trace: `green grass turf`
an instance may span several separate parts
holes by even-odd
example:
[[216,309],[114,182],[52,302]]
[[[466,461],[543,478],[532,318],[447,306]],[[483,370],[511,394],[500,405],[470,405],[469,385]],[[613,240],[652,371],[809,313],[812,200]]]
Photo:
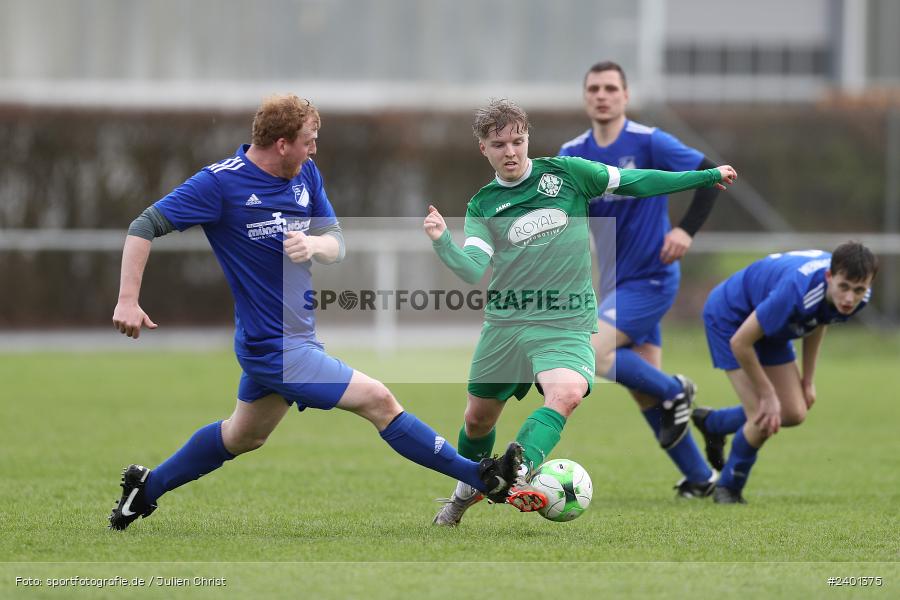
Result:
[[[898,424],[900,391],[900,338],[841,328],[828,333],[817,373],[818,402],[802,427],[783,430],[762,452],[746,492],[748,506],[719,506],[707,501],[675,501],[671,488],[678,476],[623,389],[599,383],[568,425],[555,454],[584,464],[595,482],[594,501],[587,514],[573,523],[557,524],[501,506],[477,505],[455,531],[431,527],[436,497],[449,495],[454,483],[394,455],[367,422],[344,412],[291,411],[264,448],[162,498],[158,512],[121,533],[105,529],[107,514],[118,493],[119,470],[129,462],[158,465],[199,427],[231,413],[239,369],[230,353],[0,354],[3,419],[0,432],[0,597],[121,597],[121,587],[49,589],[47,577],[143,577],[150,585],[132,591],[143,597],[246,595],[330,598],[457,598],[473,594],[545,594],[676,597],[692,592],[724,597],[895,596],[900,585],[898,518],[900,475]],[[691,374],[700,385],[699,403],[722,407],[736,403],[725,376],[709,367],[704,341],[698,331],[667,331],[665,363],[669,370]],[[388,360],[362,352],[334,352],[373,376],[391,381],[422,381],[424,372],[457,371],[464,378],[470,349],[436,352],[402,352]],[[403,404],[453,442],[461,424],[465,385],[401,383],[391,386]],[[539,404],[534,391],[522,402],[511,401],[498,428],[498,446],[513,438],[525,416]],[[826,577],[881,576],[882,587],[828,587]],[[227,578],[226,588],[194,585],[194,576]],[[191,587],[161,586],[155,577],[187,578]],[[16,586],[16,577],[41,577],[42,587]]]

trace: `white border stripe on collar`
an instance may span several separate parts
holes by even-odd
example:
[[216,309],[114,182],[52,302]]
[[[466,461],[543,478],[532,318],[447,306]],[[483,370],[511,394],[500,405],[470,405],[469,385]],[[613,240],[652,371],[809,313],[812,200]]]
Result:
[[494,252],[493,248],[486,242],[480,238],[476,237],[469,237],[465,239],[464,247],[471,246],[477,247],[485,252],[489,257],[493,256]]
[[525,171],[521,177],[514,181],[506,181],[502,179],[499,175],[495,173],[495,179],[497,183],[504,187],[514,187],[518,185],[524,181],[531,176],[533,165],[531,159],[528,159],[528,165]]
[[621,180],[621,176],[618,168],[608,165],[606,165],[609,177],[608,185],[605,192],[612,192],[618,188]]

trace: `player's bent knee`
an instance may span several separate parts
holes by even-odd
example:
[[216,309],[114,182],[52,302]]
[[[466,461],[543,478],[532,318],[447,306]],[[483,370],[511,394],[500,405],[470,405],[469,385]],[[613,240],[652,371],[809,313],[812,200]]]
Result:
[[483,437],[489,434],[496,422],[496,419],[488,415],[481,414],[467,410],[464,416],[465,427],[467,434],[471,437]]
[[546,406],[558,412],[568,418],[580,404],[582,400],[583,393],[579,388],[572,387],[560,391],[551,398],[548,398],[545,403]]
[[774,432],[773,432],[769,430],[764,430],[760,429],[759,431],[759,435],[761,439],[761,442],[765,442],[767,441],[774,436]]
[[380,430],[399,414],[403,411],[402,407],[389,389],[380,382],[374,382],[369,387],[362,401],[350,409],[371,422]]
[[372,396],[372,406],[377,410],[390,411],[395,408],[399,408],[399,404],[392,392],[383,384],[379,382],[373,391]]
[[264,445],[267,440],[267,437],[250,437],[244,440],[244,448],[243,452],[248,452],[256,450],[260,448]]
[[806,417],[806,411],[800,411],[798,412],[783,414],[781,423],[783,427],[793,427],[798,426],[804,422]]
[[252,435],[248,433],[244,434],[239,433],[228,438],[223,437],[223,443],[228,451],[235,456],[256,450],[263,446],[267,440],[267,436]]

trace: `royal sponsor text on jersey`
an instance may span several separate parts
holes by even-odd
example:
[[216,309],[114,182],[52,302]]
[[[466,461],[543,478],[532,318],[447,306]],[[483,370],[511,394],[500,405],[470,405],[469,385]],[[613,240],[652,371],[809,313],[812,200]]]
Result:
[[508,231],[508,238],[511,243],[520,247],[525,247],[531,245],[545,245],[562,232],[568,226],[568,216],[563,210],[556,208],[545,208],[532,211],[516,219],[511,225]]

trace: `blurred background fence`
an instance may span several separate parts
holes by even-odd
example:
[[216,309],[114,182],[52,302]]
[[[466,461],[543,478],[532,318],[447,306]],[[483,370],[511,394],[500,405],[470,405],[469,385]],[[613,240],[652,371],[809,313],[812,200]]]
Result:
[[[120,251],[125,229],[138,213],[204,165],[222,159],[247,139],[256,102],[267,93],[289,91],[311,98],[324,113],[317,161],[338,214],[344,217],[419,218],[430,202],[450,216],[463,216],[466,200],[493,175],[471,137],[471,111],[491,97],[511,97],[531,112],[533,123],[532,156],[550,155],[589,125],[580,107],[582,75],[589,65],[604,58],[619,61],[628,73],[633,119],[665,128],[713,158],[737,166],[742,182],[721,199],[683,266],[684,284],[672,317],[694,320],[710,286],[749,260],[772,251],[805,247],[830,248],[849,235],[870,243],[884,260],[875,295],[879,325],[898,323],[900,220],[900,17],[900,3],[888,0],[704,1],[561,1],[267,0],[260,1],[0,0],[0,231],[0,329],[107,326],[117,292]],[[223,276],[200,236],[159,241],[145,279],[142,303],[158,320],[181,325],[228,325],[232,307]],[[672,200],[673,220],[677,222],[691,197],[683,193]],[[349,263],[342,272],[372,275],[371,265]]]

